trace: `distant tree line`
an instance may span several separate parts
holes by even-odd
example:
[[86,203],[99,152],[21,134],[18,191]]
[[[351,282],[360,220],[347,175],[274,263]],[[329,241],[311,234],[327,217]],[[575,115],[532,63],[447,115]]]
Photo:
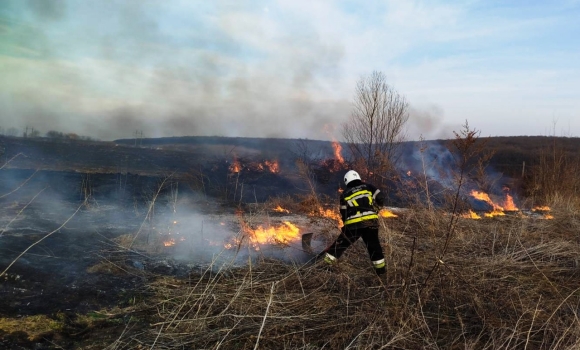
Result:
[[73,141],[99,141],[96,139],[92,138],[88,136],[79,135],[75,133],[65,133],[57,131],[51,130],[46,133],[46,137],[52,139],[68,140]]
[[[8,128],[0,127],[0,135],[12,137],[33,138],[40,138],[41,136],[40,131],[31,127],[27,127],[21,132],[18,128],[12,127]],[[52,130],[45,133],[45,138],[56,140],[77,141],[98,141],[98,139],[92,138],[88,136],[84,136],[73,133],[68,133]]]
[[40,137],[40,132],[37,130],[31,127],[27,127],[21,132],[18,128],[12,127],[8,128],[0,127],[0,135],[8,136],[13,137],[17,137],[21,136],[24,138],[33,138]]

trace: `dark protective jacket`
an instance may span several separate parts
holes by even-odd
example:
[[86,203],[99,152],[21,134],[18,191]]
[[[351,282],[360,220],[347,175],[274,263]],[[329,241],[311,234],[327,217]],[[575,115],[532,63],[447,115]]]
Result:
[[384,198],[382,192],[374,186],[363,182],[359,180],[354,180],[349,183],[346,190],[342,194],[340,198],[340,211],[345,228],[350,229],[354,229],[366,227],[378,227],[378,211],[380,207],[384,205]]

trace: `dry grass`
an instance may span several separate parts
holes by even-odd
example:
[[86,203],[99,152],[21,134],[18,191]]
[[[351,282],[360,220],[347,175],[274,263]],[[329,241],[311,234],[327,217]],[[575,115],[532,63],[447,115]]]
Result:
[[17,318],[0,318],[0,330],[8,333],[21,332],[25,332],[28,339],[32,341],[40,340],[43,337],[56,332],[62,331],[64,327],[63,315],[57,315],[56,318],[51,318],[45,315],[35,315],[33,316],[29,316]]
[[[396,219],[381,219],[381,234],[387,262],[387,285],[375,275],[365,249],[360,240],[345,253],[336,266],[292,264],[272,259],[249,260],[246,266],[211,265],[201,270],[197,267],[185,278],[157,276],[124,264],[129,253],[150,252],[161,243],[149,237],[145,219],[137,233],[120,237],[111,243],[113,252],[100,263],[89,268],[89,272],[102,273],[131,274],[149,282],[136,300],[95,316],[77,316],[75,326],[82,326],[88,339],[96,344],[105,327],[114,327],[116,340],[99,347],[110,349],[456,349],[576,349],[580,347],[580,321],[577,314],[580,304],[580,204],[576,196],[550,196],[555,220],[548,220],[516,214],[481,220],[464,219],[450,214],[456,212],[463,176],[459,178],[452,211],[417,207],[400,213]],[[296,213],[308,214],[317,211],[326,200],[317,196],[310,172],[306,168],[302,174],[311,191],[298,198],[282,197],[262,205],[256,205],[242,218],[250,224],[255,216],[266,215],[277,205]],[[48,328],[30,332],[32,339],[48,332],[59,332],[57,323]],[[317,233],[330,241],[338,232],[334,226]],[[5,329],[14,324],[11,320],[3,320]],[[153,196],[147,219],[156,200]]]
[[580,282],[577,265],[580,258],[578,229],[580,221],[575,211],[557,213],[555,221],[512,216],[483,220],[461,219],[440,266],[425,285],[425,281],[445,242],[449,217],[439,212],[414,210],[382,222],[382,236],[387,255],[389,284],[386,288],[374,274],[363,246],[359,242],[344,254],[337,266],[330,269],[322,265],[299,266],[265,259],[242,268],[216,268],[211,266],[203,272],[190,275],[188,279],[160,278],[149,284],[149,297],[139,310],[150,320],[150,329],[125,333],[109,348],[122,349],[140,347],[162,349],[184,348],[209,349],[347,349],[499,349],[572,349],[580,346],[580,321],[576,313],[580,302]]

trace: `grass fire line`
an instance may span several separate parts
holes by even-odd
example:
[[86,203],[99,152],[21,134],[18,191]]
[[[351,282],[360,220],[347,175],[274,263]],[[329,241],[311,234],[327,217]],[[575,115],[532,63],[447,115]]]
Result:
[[[529,197],[505,187],[486,193],[474,184],[457,191],[456,202],[432,206],[421,203],[403,208],[385,207],[378,211],[381,228],[381,243],[385,242],[386,285],[377,279],[360,240],[341,262],[333,267],[304,264],[331,236],[335,238],[342,223],[339,210],[321,195],[314,201],[303,201],[301,197],[278,197],[268,201],[229,201],[227,196],[215,198],[216,206],[208,205],[213,197],[196,193],[188,199],[166,193],[177,180],[157,182],[149,187],[136,187],[126,193],[143,195],[118,204],[98,197],[104,187],[112,188],[110,181],[84,197],[80,207],[76,188],[63,197],[47,188],[31,198],[13,196],[32,184],[39,185],[39,171],[16,190],[6,192],[4,228],[0,234],[3,264],[0,269],[2,304],[0,323],[0,348],[36,348],[131,349],[135,348],[256,349],[302,348],[306,349],[453,348],[478,349],[577,349],[580,342],[580,328],[577,316],[580,303],[579,250],[578,237],[580,201],[576,192],[563,200],[562,194]],[[285,176],[277,161],[243,157],[241,150],[238,158],[219,159],[219,178],[243,182]],[[323,169],[339,178],[345,164],[339,142],[335,144],[332,167]],[[206,167],[199,183],[210,188],[215,178]],[[328,185],[328,195],[335,195],[336,186]],[[275,183],[265,181],[270,189]]]
[[[520,215],[525,216],[524,212],[516,205],[513,197],[509,193],[509,189],[506,187],[503,188],[505,195],[502,205],[494,202],[489,194],[482,191],[474,190],[470,192],[471,197],[475,199],[486,203],[493,209],[487,212],[477,213],[472,209],[469,209],[468,212],[461,214],[461,218],[473,219],[478,220],[484,218],[491,218],[501,216],[506,216],[506,213],[517,213]],[[543,213],[544,215],[537,218],[546,219],[553,219],[552,215],[545,213],[551,210],[549,206],[539,206],[531,209],[531,212]]]
[[[312,237],[314,233],[311,232],[300,234],[300,228],[295,224],[287,220],[278,225],[272,225],[268,226],[260,225],[254,229],[240,217],[240,222],[242,237],[235,238],[228,242],[223,246],[227,249],[231,249],[235,247],[239,247],[243,242],[244,237],[248,239],[248,244],[256,250],[260,250],[260,245],[285,244],[289,244],[295,242],[301,242],[304,249],[308,252],[312,252],[312,248],[310,245]],[[339,213],[331,209],[324,209],[320,207],[317,213],[320,217],[327,218],[337,222],[339,228],[343,226],[341,218]],[[386,208],[381,208],[378,215],[383,218],[395,218],[399,216]],[[278,205],[272,211],[283,213],[290,213],[290,211]],[[175,238],[165,242],[165,246],[171,246],[175,244]]]
[[244,238],[248,238],[248,244],[256,250],[260,250],[260,245],[271,244],[288,244],[292,242],[298,242],[300,239],[300,229],[294,224],[289,221],[284,221],[281,225],[265,227],[261,225],[254,229],[251,228],[249,224],[242,220],[240,220],[241,232],[243,233],[243,237],[234,238],[223,246],[227,249],[231,249],[241,244]]

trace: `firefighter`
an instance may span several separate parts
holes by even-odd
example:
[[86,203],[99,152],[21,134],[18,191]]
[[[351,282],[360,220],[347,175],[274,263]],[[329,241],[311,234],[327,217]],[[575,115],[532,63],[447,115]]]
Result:
[[362,182],[360,175],[355,170],[349,170],[344,177],[344,182],[347,188],[342,194],[340,198],[340,211],[344,225],[338,238],[326,249],[318,257],[323,258],[326,263],[333,264],[343,254],[350,245],[361,237],[367,249],[376,274],[381,275],[385,274],[386,268],[384,257],[378,234],[379,228],[378,213],[377,208],[383,206],[384,202],[383,196],[380,190],[373,185]]

